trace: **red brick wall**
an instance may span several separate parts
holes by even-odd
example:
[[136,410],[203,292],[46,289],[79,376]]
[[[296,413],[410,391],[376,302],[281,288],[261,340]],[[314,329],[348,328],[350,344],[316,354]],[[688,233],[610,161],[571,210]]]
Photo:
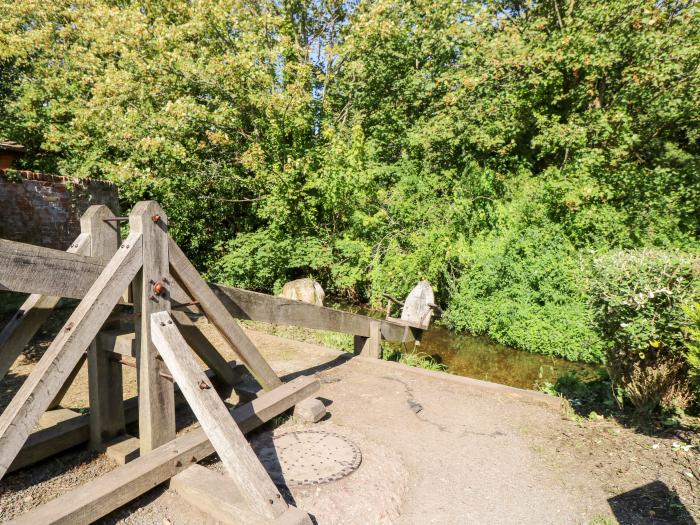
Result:
[[113,184],[101,181],[76,179],[26,171],[0,170],[0,238],[7,239],[64,250],[73,242],[80,232],[79,218],[91,204],[106,204],[115,214],[119,214],[117,189]]

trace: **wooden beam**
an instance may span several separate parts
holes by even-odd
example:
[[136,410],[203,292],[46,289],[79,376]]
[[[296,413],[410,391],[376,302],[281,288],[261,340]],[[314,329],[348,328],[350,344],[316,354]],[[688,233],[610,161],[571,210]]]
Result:
[[233,317],[269,323],[278,325],[299,326],[315,329],[369,336],[369,317],[342,311],[289,299],[218,284],[210,284],[210,286]]
[[58,297],[83,298],[104,267],[104,262],[90,257],[3,239],[0,239],[0,290],[4,290]]
[[[325,330],[369,337],[369,317],[251,291],[218,284],[209,284],[226,309],[232,317],[282,325],[298,326],[321,330]],[[54,263],[66,267],[62,273],[69,272],[72,276],[79,275],[81,279],[63,283],[60,287],[64,297],[82,298],[89,285],[98,277],[101,266],[88,257]],[[419,327],[413,326],[407,331],[406,324],[396,320],[382,320],[381,331],[385,340],[406,342],[415,339],[415,334],[421,332]],[[31,266],[25,271],[31,275],[24,280],[23,291],[30,293],[45,293],[46,286],[40,282],[34,283],[32,277],[44,273],[43,267],[27,263]],[[180,303],[188,301],[187,291],[179,289],[176,283],[172,283],[171,295],[173,300]],[[0,265],[13,258],[8,255],[3,257],[2,247],[0,243]],[[27,250],[49,250],[24,244]],[[3,288],[3,272],[0,266],[0,290],[8,288]],[[56,283],[49,283],[53,290],[57,287]],[[37,258],[34,262],[41,264],[41,260]],[[171,238],[170,244],[175,245]]]
[[171,315],[180,332],[187,343],[210,369],[214,370],[219,378],[225,383],[232,386],[241,379],[228,364],[226,360],[212,344],[185,312],[179,311],[172,311]]
[[43,413],[73,369],[89,344],[96,335],[126,287],[141,266],[141,234],[132,233],[99,276],[69,319],[0,417],[0,478],[2,478]]
[[249,338],[228,312],[175,242],[169,238],[171,269],[190,296],[199,301],[199,305],[207,317],[217,328],[226,342],[235,349],[241,360],[248,368],[265,390],[271,390],[281,384],[280,380]]
[[[25,301],[17,312],[5,326],[0,334],[0,380],[4,377],[14,362],[41,326],[48,318],[60,301],[60,297],[31,294]],[[81,233],[68,249],[66,253],[72,253],[80,255],[89,255],[91,241],[88,233]]]
[[188,346],[168,312],[159,312],[151,315],[151,333],[155,346],[166,364],[222,462],[251,510],[272,519],[286,511],[287,505],[242,433],[231,417],[227,409],[208,379],[202,372],[194,356],[193,350]]
[[[170,307],[169,292],[170,284],[167,224],[167,217],[160,205],[153,201],[142,201],[135,204],[130,216],[130,229],[143,235],[143,266],[133,283],[134,311],[141,316],[135,320],[135,346],[138,371],[139,409],[139,436],[142,455],[174,438],[176,433],[175,418],[174,389],[173,383],[164,378],[161,373],[168,373],[167,368],[159,358],[151,338],[150,317],[153,312],[169,311]],[[159,294],[155,288],[158,283],[163,291]]]
[[[125,465],[117,468],[9,522],[15,524],[74,525],[87,524],[95,521],[172,477],[182,470],[214,453],[214,449],[203,430],[199,428],[186,433]],[[298,402],[312,395],[319,390],[320,383],[316,378],[301,376],[273,390],[263,394],[258,398],[231,411],[234,420],[243,433],[247,433],[292,407]]]

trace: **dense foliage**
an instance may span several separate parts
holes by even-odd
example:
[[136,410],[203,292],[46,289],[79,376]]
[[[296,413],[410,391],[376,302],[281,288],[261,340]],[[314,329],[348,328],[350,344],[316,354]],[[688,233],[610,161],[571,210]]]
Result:
[[692,324],[690,307],[700,300],[700,257],[692,257],[685,254],[645,250],[612,252],[593,260],[591,291],[595,320],[601,333],[607,358],[608,369],[614,382],[625,389],[626,395],[637,408],[644,411],[651,411],[660,405],[664,408],[686,408],[692,397],[692,388],[688,378],[694,359],[694,352],[686,344],[692,336],[689,328]]
[[700,18],[693,0],[531,0],[289,1],[214,0],[207,2],[81,0],[5,1],[0,2],[0,135],[28,145],[27,167],[71,175],[118,181],[125,208],[142,197],[160,200],[172,219],[174,235],[201,268],[215,278],[258,290],[273,291],[290,278],[309,275],[319,280],[330,293],[352,299],[377,301],[383,291],[402,296],[422,277],[432,281],[454,327],[481,333],[529,350],[591,361],[603,359],[603,343],[595,326],[588,287],[591,259],[612,250],[640,248],[697,250],[700,225]]

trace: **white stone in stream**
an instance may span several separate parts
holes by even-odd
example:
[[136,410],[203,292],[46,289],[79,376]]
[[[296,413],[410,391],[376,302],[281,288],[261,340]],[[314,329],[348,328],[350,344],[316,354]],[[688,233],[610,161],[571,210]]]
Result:
[[301,301],[319,306],[323,306],[323,302],[325,298],[325,292],[319,283],[309,278],[304,278],[288,282],[283,287],[280,296],[289,299]]
[[294,415],[302,421],[306,423],[315,423],[321,420],[325,416],[326,412],[325,405],[318,399],[310,398],[300,402],[295,406]]

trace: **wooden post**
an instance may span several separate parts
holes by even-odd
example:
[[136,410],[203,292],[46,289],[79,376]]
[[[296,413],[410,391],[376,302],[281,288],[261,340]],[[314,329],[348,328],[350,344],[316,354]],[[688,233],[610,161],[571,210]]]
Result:
[[[31,294],[25,301],[18,311],[6,325],[0,333],[0,379],[2,379],[27,344],[50,315],[59,302],[60,297]],[[82,255],[89,255],[90,241],[89,235],[83,232],[68,248],[67,252]]]
[[[90,418],[90,446],[94,449],[101,449],[105,442],[125,432],[125,426],[123,402],[122,369],[120,365],[109,359],[109,354],[103,350],[105,345],[104,338],[99,334],[91,343],[87,353]],[[91,206],[81,219],[81,229],[91,235],[91,256],[106,261],[115,253],[119,245],[119,232],[117,223],[103,220],[115,217],[107,206]]]
[[356,335],[354,338],[354,351],[355,355],[360,355],[377,358],[381,358],[381,321],[371,320],[370,323],[370,333],[369,337],[360,336]]
[[152,313],[170,310],[170,284],[167,221],[166,215],[158,203],[151,201],[143,201],[136,204],[130,215],[130,228],[132,232],[140,233],[143,237],[143,266],[132,287],[135,313],[140,314],[135,321],[135,341],[138,372],[139,410],[139,436],[142,455],[175,438],[175,408],[173,383],[162,377],[160,372],[168,373],[151,340],[150,317]]
[[[81,235],[88,239],[88,248],[84,254],[94,258],[105,264],[110,260],[118,248],[119,244],[119,235],[117,223],[107,223],[103,220],[115,216],[106,205],[94,205],[89,207],[80,219],[81,229]],[[88,357],[84,355],[79,361],[47,409],[52,410],[59,407],[63,398]],[[107,380],[102,381],[106,387]],[[121,393],[121,383],[119,387]]]
[[180,333],[168,312],[159,312],[151,316],[151,332],[154,343],[163,359],[168,365],[183,394],[225,467],[252,511],[270,518],[275,518],[287,510],[287,505],[242,433],[230,415],[228,410],[199,366],[191,350]]
[[0,417],[0,478],[4,475],[39,419],[71,372],[89,344],[96,335],[118,301],[123,291],[136,274],[142,263],[141,234],[131,234],[104,269],[21,387]]

